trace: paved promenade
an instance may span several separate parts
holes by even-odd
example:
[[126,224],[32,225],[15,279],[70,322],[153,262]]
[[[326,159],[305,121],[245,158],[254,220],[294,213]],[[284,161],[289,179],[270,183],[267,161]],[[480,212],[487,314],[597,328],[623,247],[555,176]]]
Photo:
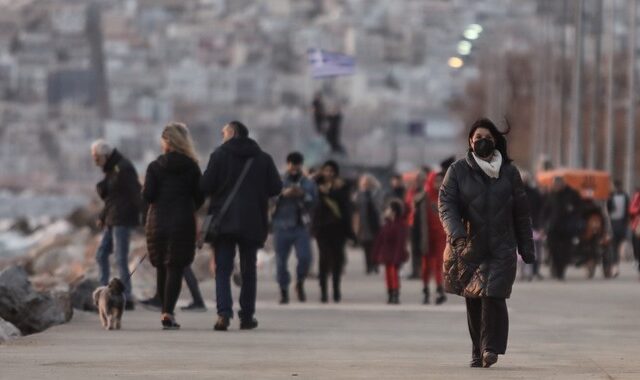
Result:
[[[516,284],[513,296],[509,302],[511,326],[508,352],[495,367],[488,369],[469,369],[470,345],[462,299],[453,297],[443,306],[424,306],[420,304],[421,283],[414,281],[403,281],[400,306],[389,306],[384,303],[386,295],[382,277],[366,277],[361,272],[360,254],[351,256],[344,286],[343,304],[319,305],[316,281],[308,282],[309,301],[304,305],[294,301],[285,307],[277,304],[277,288],[266,268],[260,279],[258,313],[260,327],[254,331],[239,331],[237,318],[228,332],[213,332],[214,304],[210,301],[208,313],[179,313],[177,317],[183,328],[179,331],[160,331],[159,313],[139,309],[124,315],[123,330],[107,332],[100,329],[97,315],[77,312],[71,323],[0,346],[0,379],[159,379],[543,379],[640,379],[640,281],[629,263],[625,265],[621,277],[612,281],[583,279],[582,271],[572,270],[566,283],[547,281]],[[209,300],[213,300],[213,282],[206,282],[202,287]]]

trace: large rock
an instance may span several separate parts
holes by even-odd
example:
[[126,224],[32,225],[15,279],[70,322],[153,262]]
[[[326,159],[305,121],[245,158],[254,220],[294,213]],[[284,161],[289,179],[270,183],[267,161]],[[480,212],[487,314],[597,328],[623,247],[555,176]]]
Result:
[[0,318],[0,344],[10,340],[21,336],[20,332],[14,325],[9,322],[5,321],[4,319]]
[[28,278],[27,272],[22,267],[14,266],[0,272],[0,317],[15,325],[23,334],[28,334],[40,332],[54,325],[65,323],[71,319],[73,311],[70,298],[67,292],[41,293],[34,291]]
[[93,293],[96,288],[100,286],[99,280],[92,278],[85,278],[80,281],[72,285],[71,292],[71,300],[73,308],[85,311],[97,311],[93,298]]

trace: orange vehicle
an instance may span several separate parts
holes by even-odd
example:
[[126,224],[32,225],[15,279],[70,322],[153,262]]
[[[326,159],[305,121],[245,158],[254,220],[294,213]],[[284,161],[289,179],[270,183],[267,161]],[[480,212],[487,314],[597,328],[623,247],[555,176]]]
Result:
[[604,171],[580,169],[557,169],[554,170],[539,172],[537,178],[539,186],[543,189],[549,190],[552,186],[554,178],[559,177],[563,178],[566,184],[578,192],[584,198],[604,201],[608,200],[611,190],[610,174]]

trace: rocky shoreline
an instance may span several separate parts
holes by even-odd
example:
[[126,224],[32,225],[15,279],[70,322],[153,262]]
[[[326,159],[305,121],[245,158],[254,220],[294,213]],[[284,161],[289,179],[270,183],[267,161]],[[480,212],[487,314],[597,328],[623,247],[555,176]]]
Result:
[[[96,311],[91,296],[94,289],[99,286],[95,256],[95,252],[100,239],[100,232],[95,226],[99,209],[90,205],[74,211],[66,217],[55,220],[44,226],[31,226],[26,220],[18,220],[4,230],[18,235],[31,244],[19,255],[0,255],[0,343],[18,336],[40,332],[54,325],[68,322],[73,317],[73,309],[88,311]],[[132,281],[134,298],[141,299],[151,296],[155,291],[155,270],[150,264],[148,260],[144,260],[137,269]],[[130,271],[146,253],[146,244],[141,227],[132,236],[129,258]],[[211,278],[210,253],[209,248],[198,251],[193,268],[196,276],[200,281]],[[118,276],[114,256],[112,262],[112,276]]]

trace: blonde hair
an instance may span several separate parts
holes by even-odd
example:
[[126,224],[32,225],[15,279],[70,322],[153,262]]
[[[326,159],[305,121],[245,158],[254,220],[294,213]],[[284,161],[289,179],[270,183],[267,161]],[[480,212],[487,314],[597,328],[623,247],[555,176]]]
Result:
[[174,151],[183,154],[187,156],[197,163],[199,162],[198,156],[195,150],[194,145],[187,127],[185,124],[177,122],[172,122],[166,125],[162,133],[162,138],[169,146]]
[[372,175],[368,173],[365,173],[360,176],[359,182],[361,183],[364,182],[364,186],[365,186],[367,190],[374,191],[380,189],[381,185],[379,181]]

